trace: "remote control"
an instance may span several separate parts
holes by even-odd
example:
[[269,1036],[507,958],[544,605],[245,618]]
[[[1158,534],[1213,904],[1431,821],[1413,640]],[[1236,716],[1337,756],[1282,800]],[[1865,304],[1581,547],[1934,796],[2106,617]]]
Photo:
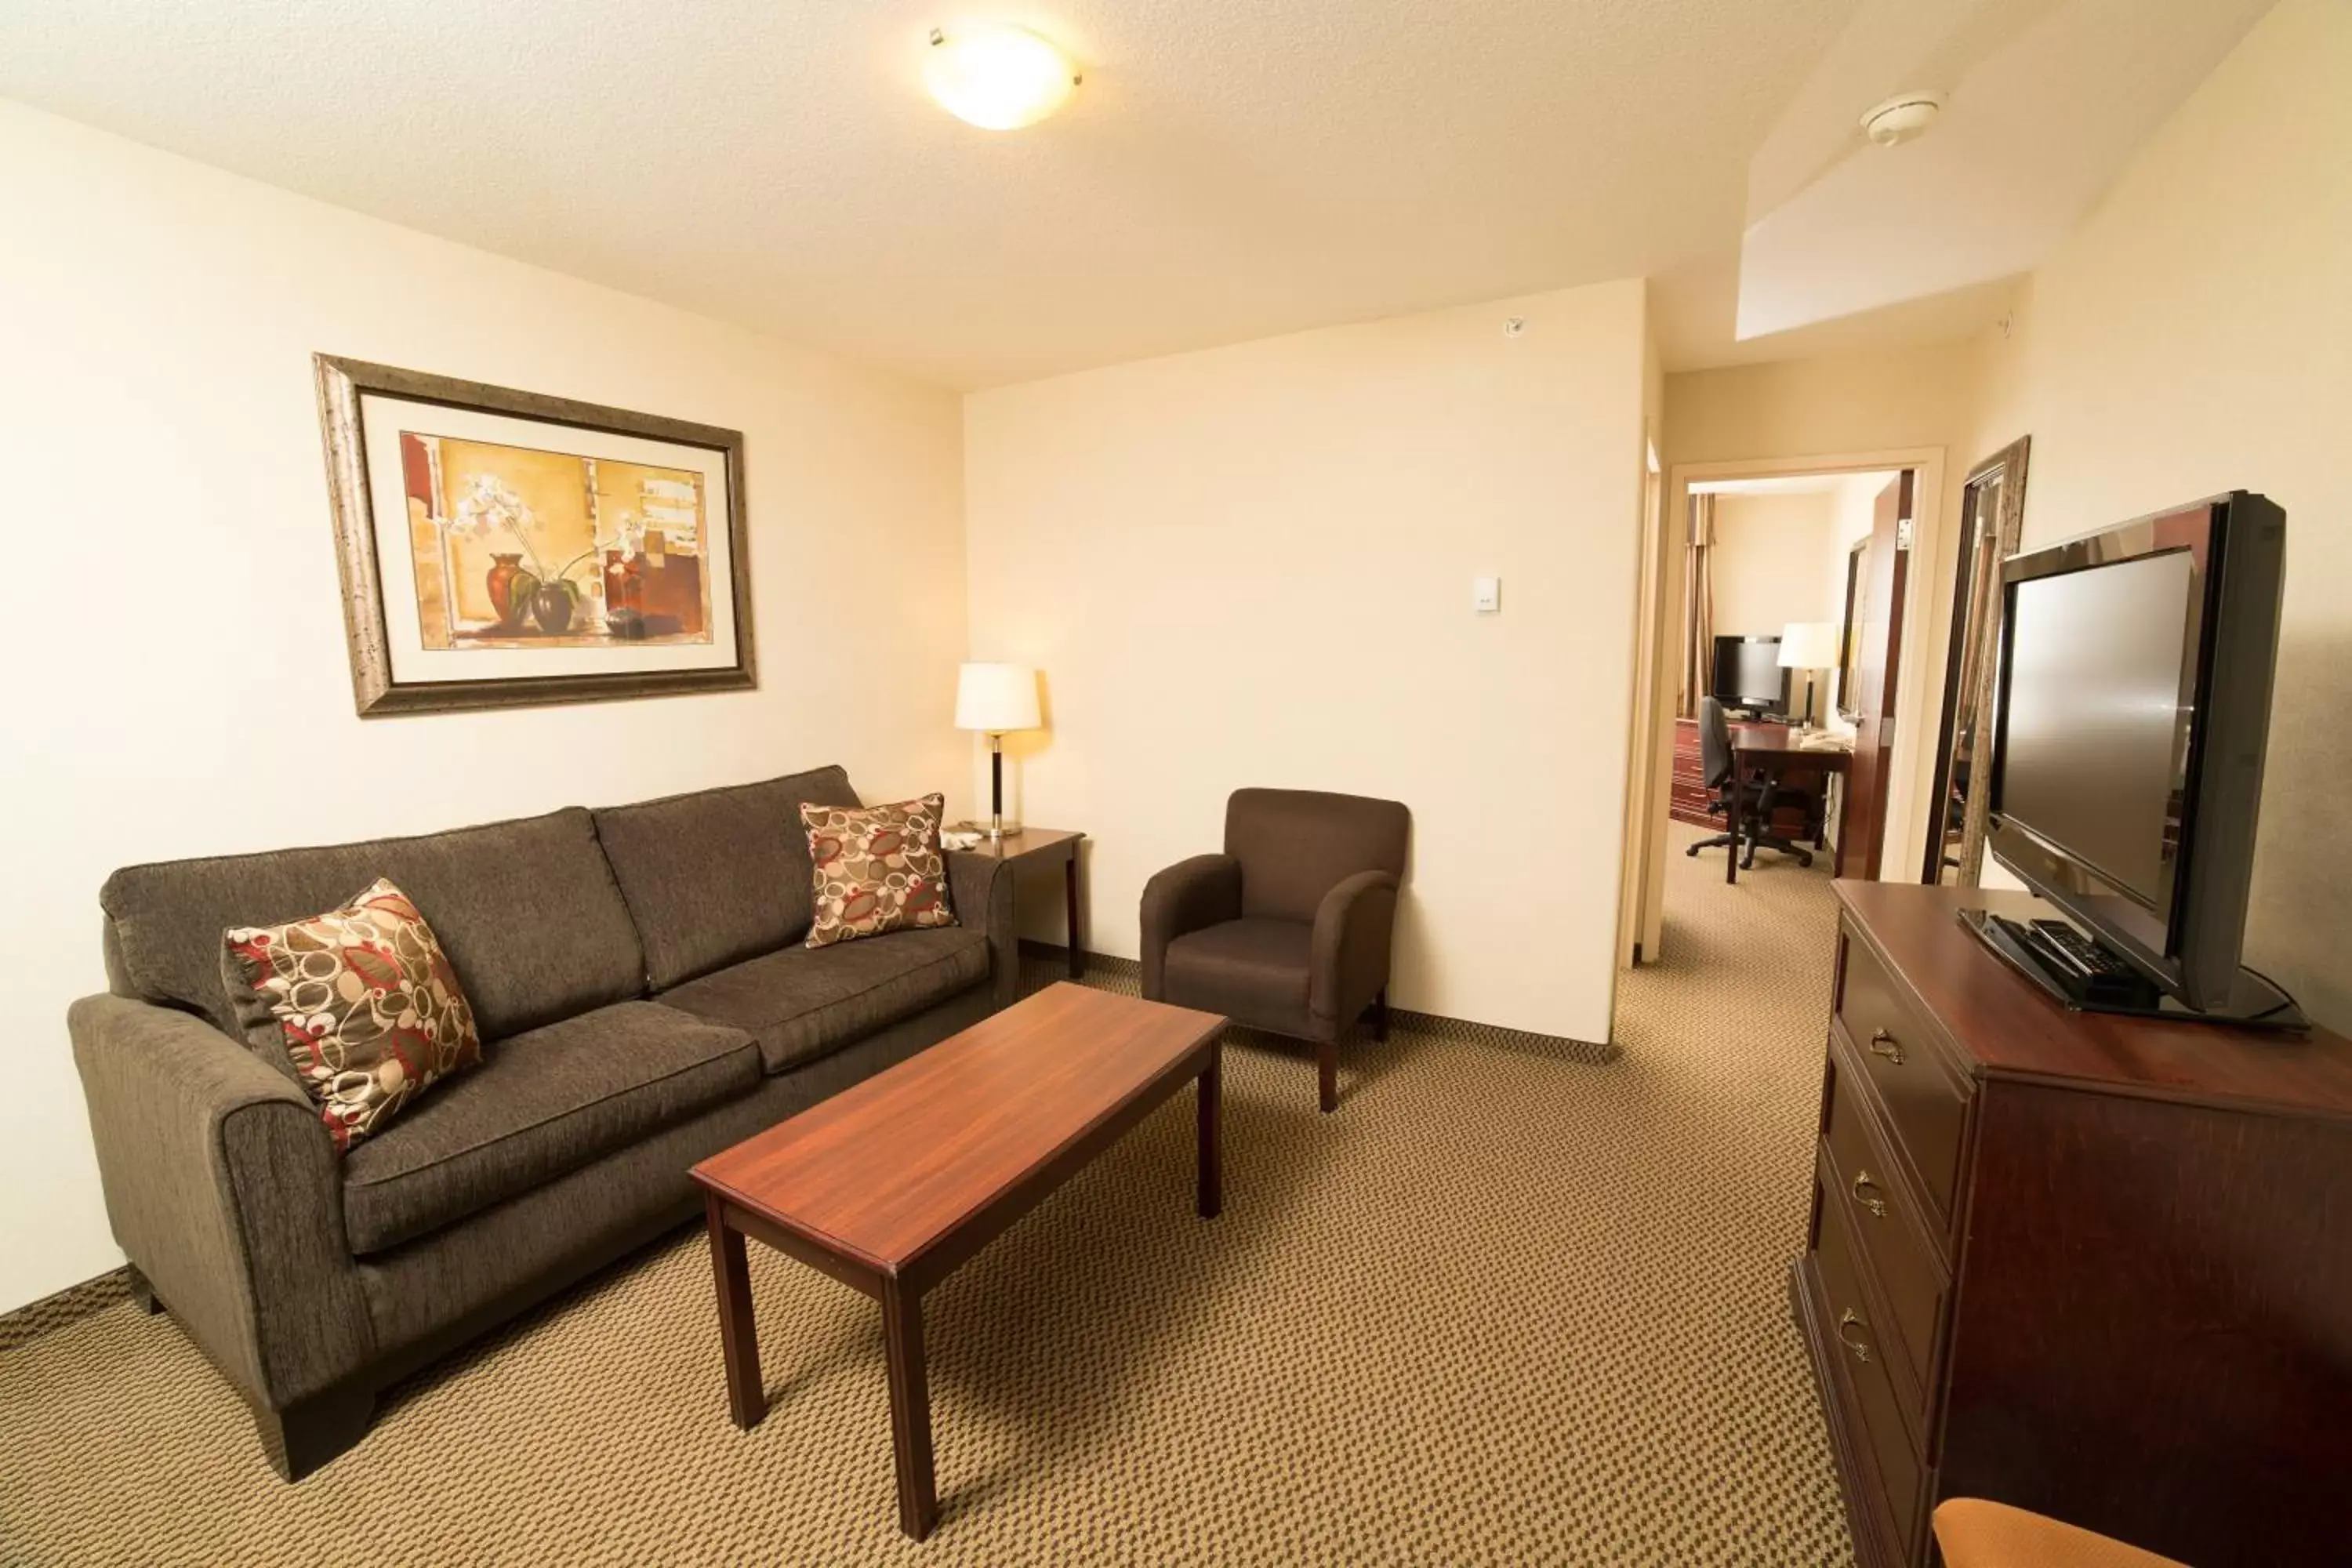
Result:
[[2156,985],[2126,961],[2089,939],[2063,920],[2042,919],[2026,922],[1994,916],[1994,922],[2077,1005],[2147,1009],[2158,1005],[2159,994]]

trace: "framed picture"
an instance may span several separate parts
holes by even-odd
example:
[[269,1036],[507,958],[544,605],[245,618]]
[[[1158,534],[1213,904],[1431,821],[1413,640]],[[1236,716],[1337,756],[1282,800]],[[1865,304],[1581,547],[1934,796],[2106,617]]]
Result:
[[320,354],[314,356],[356,705],[361,716],[620,699],[752,687],[755,683],[740,432]]

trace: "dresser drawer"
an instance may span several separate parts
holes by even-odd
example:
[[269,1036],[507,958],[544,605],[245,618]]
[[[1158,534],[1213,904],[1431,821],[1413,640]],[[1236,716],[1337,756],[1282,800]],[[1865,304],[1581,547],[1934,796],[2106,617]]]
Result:
[[1950,1217],[1972,1084],[1949,1066],[1927,1030],[1910,1011],[1881,963],[1865,945],[1842,931],[1837,999],[1832,1035],[1842,1026],[1853,1058],[1863,1064],[1865,1079],[1903,1158],[1918,1178],[1942,1225]]
[[1842,1209],[1859,1245],[1860,1258],[1892,1321],[1890,1352],[1900,1359],[1914,1409],[1926,1409],[1926,1391],[1934,1384],[1937,1346],[1949,1287],[1943,1233],[1922,1213],[1907,1179],[1896,1171],[1882,1131],[1874,1124],[1862,1067],[1839,1047],[1832,1047],[1822,1143],[1827,1169],[1822,1180],[1825,1202]]
[[1864,1289],[1862,1266],[1844,1207],[1829,1187],[1825,1170],[1816,1197],[1818,1219],[1811,1261],[1818,1282],[1826,1353],[1834,1365],[1830,1373],[1847,1390],[1847,1407],[1859,1427],[1848,1434],[1870,1474],[1849,1479],[1863,1483],[1856,1502],[1866,1501],[1891,1524],[1896,1541],[1906,1543],[1905,1561],[1916,1521],[1926,1469],[1913,1426],[1918,1415],[1896,1387],[1885,1353],[1886,1337],[1876,1319],[1875,1305]]

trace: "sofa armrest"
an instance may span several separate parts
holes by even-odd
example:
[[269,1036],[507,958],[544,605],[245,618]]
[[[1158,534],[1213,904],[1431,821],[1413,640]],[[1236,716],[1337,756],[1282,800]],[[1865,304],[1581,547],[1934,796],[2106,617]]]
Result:
[[1163,1000],[1163,967],[1167,944],[1185,933],[1241,917],[1242,879],[1238,859],[1222,853],[1192,857],[1155,874],[1145,886],[1140,901],[1140,941],[1141,994],[1147,1000]]
[[343,1228],[340,1159],[318,1110],[291,1079],[198,1016],[112,995],[96,995],[72,1004],[68,1025],[85,1091],[109,1217],[116,1239],[192,1338],[255,1403],[277,1411],[327,1389],[373,1359],[375,1337]]
[[1013,870],[997,856],[950,849],[944,853],[948,866],[950,904],[960,922],[982,928],[989,942],[993,1009],[1002,1009],[1018,999],[1021,982]]
[[1399,879],[1390,871],[1366,870],[1345,879],[1330,889],[1318,905],[1311,936],[1308,1014],[1315,1025],[1336,1031],[1355,1019],[1387,984]]

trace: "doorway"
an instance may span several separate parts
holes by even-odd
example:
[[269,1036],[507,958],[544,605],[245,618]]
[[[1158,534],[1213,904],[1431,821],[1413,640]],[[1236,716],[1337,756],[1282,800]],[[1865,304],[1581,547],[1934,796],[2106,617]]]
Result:
[[[1916,721],[1932,693],[1920,644],[1930,619],[1935,574],[1913,564],[1933,561],[1943,465],[1940,448],[1673,466],[1643,554],[1642,677],[1636,683],[1633,747],[1648,759],[1645,797],[1629,802],[1623,963],[1661,958],[1677,941],[1670,928],[1668,860],[1697,856],[1729,881],[1778,876],[1915,876],[1921,837],[1911,808],[1934,755],[1934,724]],[[1743,758],[1757,764],[1756,746],[1853,747],[1835,759],[1799,754],[1738,770],[1742,782],[1784,781],[1768,807],[1755,788],[1740,795],[1748,827],[1763,816],[1763,845],[1710,843],[1728,831],[1725,781],[1706,779],[1705,697],[1717,698]]]

